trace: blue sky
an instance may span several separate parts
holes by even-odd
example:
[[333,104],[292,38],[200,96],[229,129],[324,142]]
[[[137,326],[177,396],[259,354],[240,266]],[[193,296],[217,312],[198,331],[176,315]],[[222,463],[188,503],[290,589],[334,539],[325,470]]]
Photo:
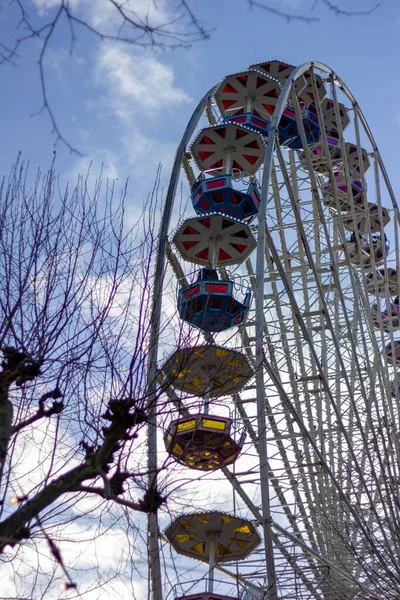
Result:
[[[72,153],[60,142],[56,147],[57,154],[56,167],[63,177],[73,179],[93,161],[95,171],[103,162],[105,175],[123,180],[130,176],[132,203],[140,203],[152,185],[156,164],[163,162],[165,177],[189,116],[203,93],[227,74],[244,70],[252,63],[276,57],[296,65],[309,60],[321,61],[332,67],[350,88],[367,117],[396,189],[398,185],[398,137],[400,130],[398,59],[400,48],[400,4],[395,0],[382,0],[380,7],[371,16],[338,17],[319,4],[313,14],[308,10],[313,0],[269,0],[272,6],[298,14],[312,14],[321,21],[310,24],[294,20],[288,23],[283,19],[256,8],[249,10],[246,0],[191,0],[190,5],[204,26],[212,30],[210,39],[196,43],[189,50],[155,51],[110,42],[106,44],[78,29],[72,57],[69,51],[69,34],[66,24],[60,26],[51,42],[46,56],[45,71],[49,98],[60,128],[70,144],[82,153],[82,157]],[[47,114],[31,116],[42,104],[37,62],[39,43],[33,39],[21,47],[15,65],[1,64],[3,82],[0,149],[1,172],[5,173],[19,150],[36,167],[46,168],[52,160],[55,139]],[[70,0],[72,8],[91,23],[103,27],[113,22],[107,1]],[[58,0],[32,0],[26,7],[36,26],[48,20]],[[174,1],[160,0],[155,13],[152,0],[135,0],[135,7],[144,15],[148,9],[155,19],[171,18]],[[15,30],[16,16],[15,7],[4,4],[0,13],[1,40],[9,42]],[[357,11],[373,5],[373,0],[336,0],[340,7]]]

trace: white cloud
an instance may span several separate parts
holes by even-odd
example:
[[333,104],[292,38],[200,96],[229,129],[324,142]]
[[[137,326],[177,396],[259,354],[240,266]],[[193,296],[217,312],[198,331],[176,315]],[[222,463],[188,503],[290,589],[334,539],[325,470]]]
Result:
[[129,560],[138,560],[138,555],[132,553],[132,548],[126,542],[127,531],[114,526],[110,529],[97,524],[90,526],[86,523],[75,523],[68,524],[62,535],[60,545],[62,548],[63,557],[70,563],[76,562],[78,544],[82,545],[77,563],[79,569],[83,569],[87,566],[96,568],[96,564],[101,564],[116,568],[120,562],[129,556]]
[[152,190],[156,176],[159,164],[162,163],[162,178],[160,188],[160,195],[165,185],[170,171],[175,150],[175,144],[162,142],[139,131],[136,126],[130,124],[120,135],[118,153],[90,145],[85,150],[87,155],[76,159],[69,170],[63,175],[62,181],[65,186],[69,181],[71,189],[76,185],[79,177],[83,177],[87,182],[88,190],[94,190],[100,178],[103,183],[100,199],[104,198],[107,184],[116,182],[114,195],[115,201],[119,199],[125,185],[127,178],[129,178],[126,200],[127,211],[126,216],[126,226],[131,226],[135,223],[141,212],[146,199]]
[[127,164],[136,166],[137,172],[133,174],[136,190],[138,182],[137,180],[145,182],[145,192],[149,192],[159,164],[162,164],[162,183],[165,183],[171,169],[176,147],[176,143],[166,143],[149,136],[142,133],[136,128],[132,128],[128,133],[121,138],[121,142],[124,148]]
[[[162,25],[172,20],[167,8],[166,3],[161,0],[156,3],[152,0],[128,0],[124,5],[124,10],[127,16],[132,16],[132,22],[149,21],[153,27]],[[86,0],[88,8],[91,8],[89,13],[91,26],[105,28],[108,30],[112,27],[121,25],[121,16],[119,12],[112,3],[101,0]],[[124,31],[123,29],[120,36],[124,37]]]
[[120,172],[119,165],[121,162],[121,158],[116,156],[114,153],[106,149],[90,148],[89,156],[85,156],[78,158],[71,169],[67,172],[63,178],[64,182],[71,182],[71,186],[77,182],[79,177],[82,176],[87,180],[89,189],[94,190],[97,182],[100,177],[102,181],[112,181],[120,179]]
[[59,0],[33,0],[33,4],[38,8],[38,13],[42,14],[48,10],[58,5],[59,5]]
[[40,420],[33,425],[22,430],[19,434],[12,454],[12,468],[13,482],[17,481],[17,487],[13,488],[13,495],[31,495],[31,491],[50,474],[59,476],[61,471],[65,471],[72,468],[81,462],[79,458],[73,456],[73,449],[76,444],[74,440],[54,418]]
[[97,64],[97,80],[107,86],[109,103],[115,115],[123,121],[130,120],[135,112],[150,117],[157,115],[162,111],[167,111],[169,107],[182,104],[190,99],[182,88],[175,86],[173,69],[162,63],[152,56],[132,52],[120,46],[103,46],[99,54]]
[[115,199],[119,197],[127,178],[129,179],[126,202],[127,202],[128,212],[126,216],[130,219],[127,225],[133,224],[141,211],[144,201],[151,192],[156,177],[158,166],[162,163],[161,193],[167,182],[176,148],[176,142],[170,143],[160,140],[139,130],[134,122],[124,127],[119,139],[118,154],[105,148],[94,147],[90,145],[85,148],[86,156],[80,157],[75,160],[69,170],[63,175],[62,180],[65,185],[68,181],[73,188],[81,175],[87,180],[89,189],[93,191],[100,177],[104,185],[101,196],[104,196],[106,182],[117,182],[116,186]]
[[[141,38],[142,28],[148,23],[153,27],[165,28],[171,31],[177,30],[178,15],[170,11],[167,1],[161,0],[125,0],[122,7],[124,14],[123,16],[117,6],[107,0],[68,0],[68,8],[72,14],[85,22],[91,27],[99,30],[103,34],[122,38],[126,37],[130,39]],[[44,16],[53,9],[60,7],[61,0],[31,0],[37,9],[40,16]],[[146,42],[146,37],[138,42]]]
[[[39,15],[43,16],[46,13],[52,9],[60,6],[60,0],[33,0],[33,4],[37,7]],[[69,0],[69,8],[73,8],[77,6],[81,3],[81,0]]]
[[[148,583],[147,578],[147,569],[145,549],[131,526],[129,542],[126,531],[116,526],[107,528],[98,523],[88,524],[83,523],[69,523],[58,533],[51,537],[60,549],[69,574],[78,587],[79,595],[87,600],[110,600],[115,598],[134,597],[138,600],[147,598]],[[60,592],[59,584],[65,581],[65,576],[50,554],[47,541],[38,538],[33,546],[29,543],[22,546],[11,562],[3,564],[0,579],[1,598],[31,597],[42,598],[42,589],[46,589],[46,599],[53,600],[71,597],[69,593]],[[72,597],[77,597],[74,591]]]

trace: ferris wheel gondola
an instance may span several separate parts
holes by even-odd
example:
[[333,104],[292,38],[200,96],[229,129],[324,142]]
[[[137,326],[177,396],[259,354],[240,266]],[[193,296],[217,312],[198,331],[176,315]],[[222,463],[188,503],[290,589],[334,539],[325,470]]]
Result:
[[177,350],[166,362],[163,369],[167,379],[173,387],[186,393],[201,396],[209,394],[214,398],[238,393],[253,376],[253,371],[245,355],[235,350],[211,344]]
[[366,234],[370,232],[373,233],[377,233],[383,230],[390,221],[388,210],[374,203],[369,203],[364,208],[357,208],[354,212],[354,216],[352,210],[343,211],[341,214],[342,223],[345,228],[351,231],[357,230],[361,233]]
[[367,273],[365,278],[367,290],[369,294],[376,295],[383,297],[387,296],[391,297],[395,296],[399,296],[399,273],[398,269],[392,268],[387,268],[383,269],[380,269],[374,272]]
[[260,118],[269,121],[275,108],[280,91],[280,85],[278,80],[263,74],[259,71],[248,71],[227,76],[223,81],[222,81],[215,93],[215,100],[222,116],[226,117],[248,113],[253,114]]
[[398,298],[396,298],[397,301],[390,303],[388,308],[382,310],[378,304],[374,304],[371,308],[371,312],[373,324],[376,329],[382,328],[383,331],[390,333],[393,331],[396,331],[400,329],[400,308]]
[[178,553],[209,563],[208,592],[213,591],[215,565],[236,560],[241,560],[253,552],[261,540],[253,524],[249,521],[236,516],[216,511],[183,515],[171,523],[164,534]]
[[350,122],[347,109],[342,103],[337,103],[337,107],[332,100],[325,97],[321,103],[321,110],[324,120],[324,126],[328,134],[333,137],[338,137],[338,131],[339,129],[338,120],[340,120],[340,125],[343,132],[346,129]]
[[385,348],[385,353],[387,361],[389,364],[395,367],[399,367],[400,363],[400,339],[396,339],[390,341]]
[[200,265],[213,267],[217,264],[221,266],[228,266],[243,262],[254,250],[256,246],[256,241],[248,226],[243,222],[229,217],[223,214],[209,214],[205,216],[188,219],[180,226],[173,239],[174,243],[182,257],[186,260]]
[[[342,166],[343,162],[343,150],[338,139],[329,135],[326,139],[326,150],[323,143],[321,142],[311,145],[309,158],[311,160],[313,171],[322,175],[329,175],[329,166],[328,155],[333,166],[334,172],[338,173]],[[300,160],[304,168],[308,168],[306,157],[308,154],[308,150],[303,150],[300,155]]]
[[[349,190],[346,178],[340,173],[336,173],[334,177],[334,182],[328,184],[323,187],[323,201],[331,210],[336,212],[345,211],[351,212],[352,206],[356,209],[364,207],[365,201],[365,193],[362,182],[356,179],[350,180],[351,187],[349,193]],[[336,205],[335,192],[337,196],[338,205]]]
[[321,102],[326,95],[326,90],[321,76],[313,72],[313,77],[311,71],[311,70],[306,70],[303,74],[305,81],[305,85],[303,89],[299,92],[298,96],[300,101],[306,106],[311,103],[315,103],[317,99]]
[[369,236],[359,235],[358,241],[356,236],[354,233],[346,243],[347,250],[351,264],[352,264],[360,268],[369,269],[384,263],[389,251],[389,242],[384,234],[383,238],[379,233]]
[[367,151],[363,148],[359,148],[356,144],[349,142],[345,142],[345,151],[347,159],[347,162],[350,174],[354,177],[360,176],[361,174],[366,172],[370,166],[370,162]]
[[[257,213],[260,200],[259,194],[259,190],[254,180],[250,179],[245,188],[241,189],[244,185],[242,182],[241,173],[232,169],[232,173],[228,173],[221,176],[206,177],[203,173],[196,181],[192,187],[191,192],[191,196],[193,207],[197,214],[206,215],[210,215],[214,212],[218,212],[247,223],[252,220]],[[234,186],[235,175],[240,181]]]
[[[293,73],[295,66],[278,60],[272,60],[270,61],[256,63],[250,66],[249,71],[254,70],[264,72],[270,77],[278,81],[282,88],[289,76]],[[299,77],[294,81],[294,85],[296,92],[300,92],[306,87],[306,81],[304,77]]]
[[232,432],[232,419],[212,415],[208,414],[197,414],[175,420],[170,423],[164,436],[167,452],[179,462],[191,469],[208,472],[223,468],[232,463],[236,460],[243,447],[245,436],[244,431],[236,439]]
[[231,123],[206,128],[201,131],[191,146],[191,152],[196,163],[200,170],[216,176],[228,173],[233,169],[252,175],[260,168],[265,154],[264,144],[258,133],[248,128]]

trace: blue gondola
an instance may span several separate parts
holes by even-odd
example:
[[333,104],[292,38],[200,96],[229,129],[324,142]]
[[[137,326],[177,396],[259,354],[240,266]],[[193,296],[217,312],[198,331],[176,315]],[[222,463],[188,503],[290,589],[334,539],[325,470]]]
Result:
[[192,203],[195,210],[198,215],[205,215],[211,213],[220,212],[237,219],[248,222],[257,214],[260,200],[259,192],[255,184],[250,183],[246,191],[241,191],[237,190],[232,187],[232,175],[229,174],[210,178],[203,178],[197,181],[192,188]]
[[247,112],[238,114],[226,117],[223,119],[223,123],[234,123],[246,126],[254,130],[263,136],[267,137],[270,129],[271,123],[268,121],[251,112]]
[[199,271],[197,281],[180,289],[178,293],[178,311],[181,319],[207,332],[220,332],[242,324],[247,316],[251,301],[251,292],[247,288],[241,301],[234,292],[235,284],[230,280],[219,280],[215,269],[205,268]]
[[[278,127],[279,137],[280,143],[291,149],[301,149],[303,147],[297,125],[294,109],[289,106],[287,106],[284,111]],[[303,123],[307,144],[317,143],[320,139],[320,128],[314,105],[309,105],[305,110],[303,118]]]

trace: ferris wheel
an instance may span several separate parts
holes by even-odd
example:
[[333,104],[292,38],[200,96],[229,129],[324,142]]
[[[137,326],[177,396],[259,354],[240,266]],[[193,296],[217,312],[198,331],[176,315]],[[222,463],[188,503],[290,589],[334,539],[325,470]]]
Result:
[[[157,465],[157,438],[163,435],[166,453],[191,485],[210,486],[210,497],[201,510],[185,507],[164,526],[152,514],[149,535],[154,600],[166,597],[182,600],[264,599],[362,600],[400,598],[400,345],[399,210],[378,149],[358,104],[344,83],[330,68],[318,62],[296,67],[273,59],[228,76],[206,94],[197,107],[178,149],[165,204],[158,259],[153,320],[152,368],[156,370],[157,340],[162,298],[164,259],[177,280],[176,309],[183,325],[199,333],[194,342],[184,343],[162,360],[152,378],[162,380],[175,414],[166,422],[152,421],[150,435],[150,468]],[[180,171],[188,181],[191,208],[178,223],[170,219]],[[160,557],[173,562],[176,573],[163,580]],[[231,485],[231,497],[223,493]]]

